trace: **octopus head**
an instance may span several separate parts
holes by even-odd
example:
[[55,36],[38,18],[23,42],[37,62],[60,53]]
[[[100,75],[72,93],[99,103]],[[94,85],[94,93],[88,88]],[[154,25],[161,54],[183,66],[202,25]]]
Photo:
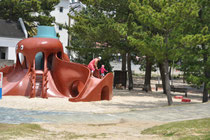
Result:
[[24,50],[24,45],[18,45],[17,43],[16,47],[16,51],[18,51],[19,52]]

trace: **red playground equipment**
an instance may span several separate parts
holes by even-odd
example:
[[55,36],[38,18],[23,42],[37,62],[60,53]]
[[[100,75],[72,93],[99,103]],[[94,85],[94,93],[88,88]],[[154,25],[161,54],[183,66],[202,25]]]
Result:
[[0,72],[3,72],[3,89],[2,87],[3,96],[11,95],[14,96],[28,96],[32,98],[39,96],[43,98],[54,97],[69,97],[69,101],[77,102],[80,101],[87,101],[112,100],[113,73],[109,73],[102,79],[93,76],[91,72],[87,66],[77,63],[70,62],[68,56],[64,53],[63,48],[61,42],[57,39],[54,27],[43,26],[39,26],[38,31],[38,35],[34,37],[21,40],[16,47],[16,56],[17,60],[15,65],[11,66],[5,66],[4,68],[0,68]]

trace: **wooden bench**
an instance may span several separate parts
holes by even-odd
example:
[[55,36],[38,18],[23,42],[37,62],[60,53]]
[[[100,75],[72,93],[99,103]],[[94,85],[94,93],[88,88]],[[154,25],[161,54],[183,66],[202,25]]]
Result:
[[188,89],[187,88],[183,88],[175,87],[172,85],[171,86],[171,91],[176,92],[184,92],[185,93],[185,97],[187,97],[187,96]]
[[[187,97],[187,94],[188,90],[189,89],[185,88],[174,87],[174,85],[171,85],[171,91],[176,92],[184,92],[185,93],[185,97]],[[156,90],[157,92],[158,90],[158,88],[163,88],[162,84],[155,84]]]

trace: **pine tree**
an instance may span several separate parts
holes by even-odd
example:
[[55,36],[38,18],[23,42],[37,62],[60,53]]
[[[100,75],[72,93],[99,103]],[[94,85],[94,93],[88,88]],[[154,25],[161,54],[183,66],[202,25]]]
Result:
[[182,38],[182,44],[186,47],[182,49],[184,50],[182,61],[182,69],[184,69],[186,78],[188,82],[195,85],[199,87],[203,85],[204,85],[203,94],[203,102],[207,102],[208,100],[208,94],[210,90],[210,1],[208,0],[201,0],[199,1],[198,2],[199,8],[198,17],[193,20],[190,25],[188,25],[191,30],[187,33],[189,34]]
[[[170,92],[169,71],[169,60],[173,60],[179,53],[179,40],[181,39],[183,32],[183,24],[192,18],[196,16],[198,9],[197,4],[195,0],[150,0],[151,1],[143,0],[142,1],[136,0],[132,0],[130,7],[135,13],[136,18],[138,22],[137,26],[139,26],[138,35],[134,34],[134,38],[138,40],[133,40],[135,44],[139,46],[144,48],[147,52],[151,51],[155,58],[160,64],[161,68],[163,88],[165,93],[167,94],[168,102],[169,106],[172,104],[172,100]],[[146,38],[148,41],[142,40],[142,38]],[[152,42],[147,43],[150,40]]]

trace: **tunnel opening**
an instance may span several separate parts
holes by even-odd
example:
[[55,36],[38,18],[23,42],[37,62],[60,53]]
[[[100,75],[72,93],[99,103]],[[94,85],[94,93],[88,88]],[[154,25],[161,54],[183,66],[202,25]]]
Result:
[[102,88],[101,95],[101,100],[109,100],[109,90],[108,86],[106,86]]
[[44,53],[42,52],[38,52],[35,57],[35,69],[38,70],[44,70]]
[[75,97],[79,95],[79,94],[82,90],[84,86],[84,83],[80,81],[76,80],[78,81],[74,81],[71,86],[70,89],[70,93],[72,97]]

